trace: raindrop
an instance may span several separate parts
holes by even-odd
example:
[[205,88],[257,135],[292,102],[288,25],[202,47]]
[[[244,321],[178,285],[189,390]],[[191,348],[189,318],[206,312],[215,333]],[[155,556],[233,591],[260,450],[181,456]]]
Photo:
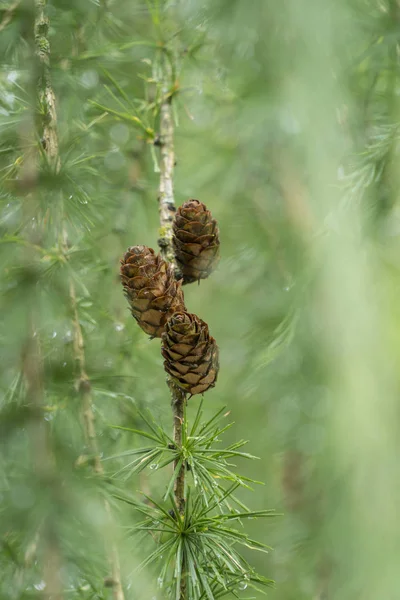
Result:
[[65,333],[64,338],[63,338],[65,343],[70,343],[73,339],[73,335],[71,330],[67,330]]
[[57,337],[57,332],[55,331],[53,331],[51,336],[53,339]]
[[15,83],[18,77],[18,72],[16,71],[10,71],[7,76],[7,80],[11,83]]
[[115,330],[119,332],[122,331],[123,331],[124,327],[125,327],[124,324],[120,323],[115,323]]
[[44,417],[46,421],[50,421],[53,420],[54,416],[54,414],[52,413],[46,413]]
[[163,586],[163,579],[160,575],[160,577],[158,577],[157,582],[159,588],[162,588]]
[[86,88],[92,88],[96,86],[99,80],[99,78],[97,72],[93,70],[88,70],[83,73],[81,77],[81,81],[82,85]]
[[150,469],[153,470],[157,470],[159,465],[157,463],[153,463],[150,465]]
[[7,92],[2,94],[4,100],[7,104],[11,106],[14,103],[15,99],[15,95],[11,93],[7,93]]
[[248,575],[244,575],[244,580],[239,583],[238,587],[240,590],[244,590],[248,587],[248,583],[249,579]]
[[36,584],[34,584],[34,587],[35,589],[40,591],[45,589],[46,585],[46,584],[43,580]]

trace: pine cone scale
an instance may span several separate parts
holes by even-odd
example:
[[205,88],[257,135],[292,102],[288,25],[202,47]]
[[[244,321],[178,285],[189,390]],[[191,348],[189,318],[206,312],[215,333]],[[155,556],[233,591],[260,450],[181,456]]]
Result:
[[174,351],[180,357],[185,356],[192,350],[192,346],[188,344],[181,343],[177,343],[172,346],[172,347],[170,351]]

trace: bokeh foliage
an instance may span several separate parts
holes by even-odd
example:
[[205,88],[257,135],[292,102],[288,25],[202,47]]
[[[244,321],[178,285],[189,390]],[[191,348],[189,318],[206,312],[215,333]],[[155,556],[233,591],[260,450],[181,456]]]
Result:
[[[237,463],[242,474],[266,484],[240,493],[241,500],[261,510],[272,507],[285,515],[277,520],[248,521],[245,531],[275,549],[267,555],[246,556],[262,575],[276,579],[276,589],[267,592],[277,600],[397,598],[399,550],[398,402],[400,345],[399,282],[399,66],[400,8],[396,0],[279,1],[209,0],[143,2],[139,0],[49,1],[52,80],[57,99],[61,170],[57,175],[43,158],[33,189],[24,187],[24,156],[41,141],[31,137],[31,121],[38,118],[32,89],[33,1],[0,3],[0,56],[1,296],[1,416],[0,597],[31,598],[43,596],[40,562],[26,555],[41,528],[42,516],[51,512],[62,546],[64,597],[110,598],[102,577],[107,571],[107,522],[100,496],[109,492],[94,478],[80,420],[80,401],[76,390],[68,277],[72,277],[77,287],[79,316],[84,333],[87,370],[93,386],[99,442],[104,459],[143,444],[141,440],[109,425],[144,429],[140,410],[147,409],[167,430],[172,419],[158,342],[147,340],[130,315],[118,281],[118,259],[129,244],[156,245],[158,234],[157,193],[157,146],[160,40],[169,43],[180,56],[176,81],[176,202],[195,197],[206,203],[220,223],[222,257],[218,271],[208,280],[185,290],[187,304],[207,322],[222,351],[218,386],[204,397],[204,409],[210,415],[226,404],[236,425],[225,434],[226,445],[249,438],[248,451],[262,460]],[[57,468],[49,481],[36,474],[30,434],[38,417],[25,402],[21,363],[32,310],[44,360],[44,412]],[[128,505],[112,501],[127,598],[158,597],[154,571],[133,572],[143,558],[143,547],[124,533],[136,518]],[[136,497],[138,489],[162,498],[169,480],[153,469],[126,480],[126,492]],[[70,242],[66,263],[59,248],[64,214]],[[111,484],[117,468],[113,460],[103,462]],[[187,409],[193,419],[200,400],[192,398]],[[255,592],[238,588],[240,597],[259,597]],[[162,18],[153,19],[157,5]]]

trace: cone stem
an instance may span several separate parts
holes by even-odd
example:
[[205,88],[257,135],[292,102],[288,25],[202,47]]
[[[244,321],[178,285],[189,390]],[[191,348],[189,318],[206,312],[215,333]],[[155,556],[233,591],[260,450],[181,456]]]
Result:
[[[171,393],[173,417],[173,425],[174,423],[173,433],[174,441],[177,448],[181,448],[182,444],[182,436],[185,414],[185,410],[186,394],[169,379],[168,383]],[[186,469],[185,464],[183,461],[174,484],[174,495],[175,501],[182,519],[184,519],[185,511],[185,479]],[[187,600],[186,586],[185,567],[183,556],[182,558],[181,572],[182,574],[180,585],[180,600]],[[174,462],[174,471],[179,463],[179,457]]]
[[[35,36],[36,52],[40,70],[40,76],[38,82],[38,98],[44,114],[42,129],[42,142],[43,148],[49,162],[58,174],[61,167],[59,148],[56,106],[56,97],[52,86],[50,66],[50,46],[48,38],[49,20],[45,13],[46,0],[35,0],[36,11],[35,28]],[[82,400],[82,412],[86,442],[93,459],[94,471],[101,476],[104,472],[100,457],[96,432],[91,385],[89,378],[86,372],[84,342],[78,311],[75,285],[71,276],[69,282],[69,295],[74,335],[73,340],[74,356],[78,372],[76,386]],[[122,589],[119,558],[116,544],[112,541],[108,552],[108,556],[112,573],[113,595],[114,600],[124,600],[124,594]],[[65,260],[69,259],[68,255],[69,241],[64,218],[61,233],[61,247]],[[111,529],[112,527],[112,517],[110,505],[105,498],[104,505]]]

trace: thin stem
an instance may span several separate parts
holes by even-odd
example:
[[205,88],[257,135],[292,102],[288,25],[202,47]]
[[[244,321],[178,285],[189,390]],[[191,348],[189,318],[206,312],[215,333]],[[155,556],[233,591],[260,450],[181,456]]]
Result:
[[[160,134],[161,152],[159,198],[160,234],[159,244],[163,258],[175,266],[175,276],[179,276],[174,256],[172,241],[173,234],[172,225],[176,210],[174,199],[173,182],[173,177],[175,161],[174,148],[174,125],[172,113],[172,97],[170,93],[170,67],[165,59],[164,64],[164,80],[162,89],[163,95],[160,110]],[[168,384],[171,394],[171,401],[173,416],[173,436],[176,447],[181,449],[184,418],[184,411],[186,399],[186,394],[169,379]],[[174,485],[174,498],[182,519],[185,512],[185,483],[186,465],[182,463]],[[187,596],[186,589],[186,581],[183,562],[181,568],[182,575],[180,589],[180,600],[185,600]],[[179,462],[177,458],[174,463],[175,470]]]
[[[182,432],[184,421],[184,411],[186,398],[186,394],[169,379],[168,383],[171,393],[171,400],[173,415],[173,435],[175,444],[178,449],[182,446]],[[185,466],[183,463],[174,483],[174,495],[178,509],[181,515],[184,515],[185,507]],[[174,463],[174,469],[176,468],[180,460],[177,458]]]
[[42,144],[50,163],[54,165],[57,172],[60,168],[59,147],[58,141],[57,126],[56,101],[54,91],[51,84],[50,63],[50,44],[48,39],[49,19],[45,14],[46,0],[36,0],[35,41],[38,60],[40,68],[40,75],[38,83],[38,92],[39,106],[43,119],[43,129]]
[[[92,404],[92,399],[91,384],[85,368],[85,360],[84,341],[79,319],[75,286],[71,278],[69,284],[70,303],[72,311],[73,329],[74,330],[73,341],[74,356],[78,374],[76,385],[77,391],[80,393],[82,401],[82,410],[86,442],[93,459],[94,471],[99,474],[103,474],[103,469],[100,458],[94,421],[95,421]],[[64,229],[64,253],[68,242]]]
[[[50,65],[50,45],[48,39],[49,20],[45,13],[46,0],[36,0],[35,44],[41,70],[38,84],[39,102],[43,118],[43,131],[42,144],[49,161],[58,173],[61,166],[59,150],[56,99],[51,80]],[[96,474],[103,475],[104,472],[100,457],[94,419],[92,392],[90,380],[86,372],[84,342],[79,316],[75,286],[71,276],[69,282],[69,294],[74,333],[73,342],[74,355],[77,368],[77,377],[76,386],[82,400],[82,411],[86,441],[93,460],[93,467]],[[122,587],[118,552],[115,543],[111,543],[109,558],[112,574],[112,578],[107,580],[112,587],[114,600],[124,600],[124,595]],[[64,222],[62,228],[62,249],[65,259],[68,260],[68,249],[69,245],[68,234]],[[111,524],[112,518],[111,509],[108,501],[104,500],[105,509]]]
[[[160,232],[159,244],[163,258],[167,261],[173,263],[176,268],[172,242],[173,233],[172,226],[176,210],[174,199],[173,182],[173,175],[175,162],[174,145],[174,125],[172,111],[172,97],[170,93],[167,77],[165,77],[162,88],[162,99],[160,109],[160,152],[161,156],[160,167],[159,202]],[[169,72],[167,61],[165,61],[165,70]]]

